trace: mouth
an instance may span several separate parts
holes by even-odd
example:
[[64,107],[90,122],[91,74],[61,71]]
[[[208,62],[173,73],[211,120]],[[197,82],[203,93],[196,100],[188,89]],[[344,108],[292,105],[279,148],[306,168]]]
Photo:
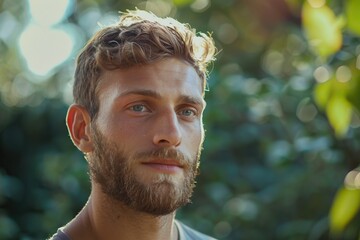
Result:
[[146,162],[142,162],[142,165],[155,171],[163,173],[172,174],[178,173],[178,172],[183,170],[184,166],[177,161],[172,159],[155,159],[157,160],[153,160]]

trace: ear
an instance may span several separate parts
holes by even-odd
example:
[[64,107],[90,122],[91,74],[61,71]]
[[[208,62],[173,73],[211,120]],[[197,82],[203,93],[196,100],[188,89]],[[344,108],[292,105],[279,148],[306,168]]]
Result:
[[74,144],[78,149],[84,153],[91,152],[93,149],[93,144],[92,139],[90,133],[90,124],[91,120],[88,112],[82,105],[74,104],[69,107],[66,118],[66,122],[69,133],[72,140]]

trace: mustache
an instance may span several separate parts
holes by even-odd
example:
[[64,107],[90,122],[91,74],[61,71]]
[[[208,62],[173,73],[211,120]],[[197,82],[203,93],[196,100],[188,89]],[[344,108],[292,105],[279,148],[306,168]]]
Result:
[[145,160],[153,158],[168,159],[172,159],[178,161],[181,165],[188,166],[190,165],[191,160],[181,152],[175,149],[161,148],[162,149],[157,149],[149,151],[141,152],[137,153],[133,155],[133,158],[138,159],[143,159]]

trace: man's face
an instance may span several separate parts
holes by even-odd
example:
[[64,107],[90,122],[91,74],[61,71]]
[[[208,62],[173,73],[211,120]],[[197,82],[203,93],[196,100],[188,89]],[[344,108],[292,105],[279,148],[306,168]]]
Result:
[[168,58],[149,65],[139,66],[124,70],[107,71],[103,75],[98,88],[98,94],[100,105],[99,112],[91,127],[94,151],[88,154],[90,169],[92,180],[100,184],[103,192],[112,198],[121,202],[133,209],[155,215],[165,215],[188,203],[195,185],[195,177],[197,173],[202,142],[204,134],[202,122],[202,115],[205,104],[202,95],[201,81],[193,67],[179,60],[172,58]]

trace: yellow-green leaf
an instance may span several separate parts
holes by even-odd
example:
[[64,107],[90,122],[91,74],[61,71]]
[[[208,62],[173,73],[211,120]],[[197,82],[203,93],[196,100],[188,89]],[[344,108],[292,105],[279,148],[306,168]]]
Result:
[[346,98],[346,96],[341,94],[333,94],[330,98],[326,106],[326,113],[330,123],[334,130],[336,135],[339,137],[343,136],[347,131],[350,123],[351,122],[352,112],[352,106]]
[[330,229],[333,234],[341,233],[344,229],[357,213],[360,208],[360,190],[356,189],[352,190],[344,188],[341,188],[336,195],[330,211]]
[[349,101],[353,104],[354,108],[356,108],[360,113],[360,99],[359,95],[360,91],[360,70],[355,67],[353,67],[351,68],[352,72],[352,79],[350,83],[349,89],[347,94],[348,98]]
[[179,6],[185,6],[190,4],[194,1],[192,0],[173,0],[174,5]]
[[359,13],[360,9],[360,1],[358,0],[347,0],[346,3],[346,9],[345,9],[347,20],[347,25],[349,30],[356,34],[360,35],[360,17]]
[[302,10],[302,19],[303,27],[310,45],[317,54],[322,57],[326,58],[339,50],[342,44],[342,36],[341,29],[334,13],[328,6],[324,5],[320,7],[316,8],[312,7],[306,0]]
[[334,79],[331,79],[327,81],[322,83],[318,83],[315,87],[314,92],[314,98],[316,103],[320,108],[325,109],[329,99],[331,95],[332,87]]

